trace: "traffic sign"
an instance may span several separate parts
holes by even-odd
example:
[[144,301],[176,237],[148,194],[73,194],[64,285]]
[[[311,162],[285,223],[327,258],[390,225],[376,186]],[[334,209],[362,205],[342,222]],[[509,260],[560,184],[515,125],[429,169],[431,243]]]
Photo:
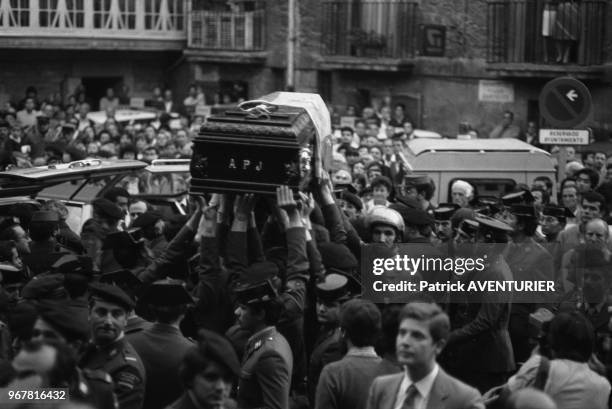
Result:
[[540,111],[550,126],[562,129],[569,129],[579,125],[585,121],[591,113],[592,105],[591,95],[587,87],[581,82],[571,77],[561,77],[548,82],[544,87],[540,95],[539,102]]
[[541,129],[539,132],[539,141],[541,144],[562,145],[588,145],[589,143],[590,135],[588,130],[570,130],[548,129]]

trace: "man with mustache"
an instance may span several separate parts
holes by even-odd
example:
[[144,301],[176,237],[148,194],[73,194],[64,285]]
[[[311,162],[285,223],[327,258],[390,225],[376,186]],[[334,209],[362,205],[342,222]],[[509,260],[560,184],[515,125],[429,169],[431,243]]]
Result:
[[85,351],[80,362],[80,367],[88,369],[100,369],[110,374],[114,384],[114,391],[119,401],[119,409],[141,409],[144,398],[145,378],[145,370],[141,359],[131,345],[125,339],[124,330],[127,324],[127,313],[134,308],[134,302],[125,292],[118,287],[109,284],[97,283],[90,286],[90,295],[89,320],[92,339],[92,343]]

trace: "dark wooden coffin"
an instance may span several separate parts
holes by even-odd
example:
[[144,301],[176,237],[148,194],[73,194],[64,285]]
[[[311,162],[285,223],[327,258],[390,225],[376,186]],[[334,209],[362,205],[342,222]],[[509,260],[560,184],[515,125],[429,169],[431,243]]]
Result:
[[193,155],[190,168],[192,179],[189,193],[200,194],[213,192],[222,193],[228,192],[273,194],[279,185],[287,185],[297,190],[306,190],[314,174],[316,145],[317,141],[315,127],[306,110],[300,107],[271,105],[263,109],[242,110],[238,108],[227,110],[220,114],[211,116],[200,131],[194,142]]

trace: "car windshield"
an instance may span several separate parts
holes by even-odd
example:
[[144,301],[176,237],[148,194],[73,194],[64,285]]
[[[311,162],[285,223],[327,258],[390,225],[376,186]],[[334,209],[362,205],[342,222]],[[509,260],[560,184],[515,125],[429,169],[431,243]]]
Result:
[[130,173],[124,176],[117,182],[116,186],[124,188],[132,195],[175,195],[187,192],[188,188],[188,183],[190,176],[189,172],[151,172],[147,170],[138,170]]

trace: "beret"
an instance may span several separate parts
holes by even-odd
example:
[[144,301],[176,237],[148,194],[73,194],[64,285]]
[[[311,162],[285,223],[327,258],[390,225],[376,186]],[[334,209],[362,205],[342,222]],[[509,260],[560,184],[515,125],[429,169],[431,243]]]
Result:
[[342,199],[351,204],[359,211],[361,211],[363,207],[363,204],[361,200],[358,196],[351,192],[347,190],[343,190],[341,194],[341,199]]
[[333,242],[327,242],[318,244],[319,254],[320,252],[323,264],[327,269],[334,268],[348,272],[358,268],[359,264],[358,261],[348,247],[342,244]]
[[163,220],[163,216],[159,213],[154,211],[147,211],[139,216],[132,225],[133,228],[143,228],[152,226],[160,220]]
[[403,179],[404,181],[405,186],[416,186],[414,187],[425,186],[431,184],[431,180],[429,176],[424,174],[407,174],[409,175],[405,175]]
[[221,335],[209,330],[201,329],[198,333],[198,345],[197,343],[198,352],[204,356],[210,358],[227,369],[236,377],[238,377],[240,373],[240,364],[234,348],[228,340]]
[[94,283],[90,285],[90,294],[92,298],[97,299],[118,305],[128,311],[132,310],[135,305],[134,301],[120,288],[114,285],[102,283]]
[[401,214],[404,220],[405,225],[416,226],[424,226],[433,224],[433,220],[431,216],[425,211],[421,209],[406,208]]
[[43,301],[37,305],[38,313],[41,318],[68,338],[86,340],[89,336],[88,308],[84,307],[80,307],[76,305],[72,305],[64,301],[54,301]]
[[124,216],[122,211],[119,207],[109,200],[104,198],[98,198],[92,202],[94,209],[103,216],[107,217],[111,219],[118,220],[122,219]]
[[44,273],[36,276],[23,287],[21,294],[24,299],[31,299],[35,300],[46,299],[65,299],[69,297],[64,287],[64,276],[61,274],[54,274]]
[[147,288],[140,300],[144,304],[163,307],[170,307],[189,304],[193,304],[194,300],[187,291],[183,281],[174,279],[167,278],[167,279],[156,281]]

